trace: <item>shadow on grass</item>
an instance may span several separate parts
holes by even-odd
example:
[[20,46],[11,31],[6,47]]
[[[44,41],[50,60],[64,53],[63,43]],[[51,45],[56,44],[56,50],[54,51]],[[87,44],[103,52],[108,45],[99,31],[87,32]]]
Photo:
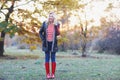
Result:
[[1,57],[0,58],[1,59],[11,60],[20,59],[38,59],[40,57],[36,55],[14,55],[16,56],[12,55],[5,55]]
[[6,80],[4,78],[0,78],[0,80]]

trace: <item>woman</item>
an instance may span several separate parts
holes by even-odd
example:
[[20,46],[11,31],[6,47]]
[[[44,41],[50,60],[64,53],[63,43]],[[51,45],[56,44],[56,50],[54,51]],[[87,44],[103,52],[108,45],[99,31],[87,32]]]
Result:
[[[59,23],[55,23],[55,16],[53,12],[52,11],[49,15],[49,17],[48,21],[43,22],[43,23],[39,32],[40,36],[40,37],[42,40],[42,49],[45,53],[45,62],[46,76],[47,79],[54,78],[55,78],[56,63],[56,52],[58,51],[57,42],[57,37],[60,33],[59,28],[60,24]],[[51,71],[53,72],[50,73],[50,67],[49,62],[50,64],[50,58],[51,60],[51,66],[52,70]]]

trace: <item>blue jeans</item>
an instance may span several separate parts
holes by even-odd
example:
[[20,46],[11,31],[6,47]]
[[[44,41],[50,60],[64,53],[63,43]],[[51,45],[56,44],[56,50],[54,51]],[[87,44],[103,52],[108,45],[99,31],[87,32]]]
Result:
[[55,52],[51,52],[52,46],[52,42],[48,42],[48,50],[49,51],[45,52],[45,62],[49,62],[51,58],[51,62],[56,62],[56,53]]

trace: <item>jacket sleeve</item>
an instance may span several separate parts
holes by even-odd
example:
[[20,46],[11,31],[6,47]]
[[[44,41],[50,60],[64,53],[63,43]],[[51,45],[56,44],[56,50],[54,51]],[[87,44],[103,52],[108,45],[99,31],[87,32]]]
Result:
[[60,35],[60,24],[58,23],[56,27],[56,30],[57,36]]
[[44,26],[45,22],[44,21],[39,31],[39,35],[42,41],[44,41]]

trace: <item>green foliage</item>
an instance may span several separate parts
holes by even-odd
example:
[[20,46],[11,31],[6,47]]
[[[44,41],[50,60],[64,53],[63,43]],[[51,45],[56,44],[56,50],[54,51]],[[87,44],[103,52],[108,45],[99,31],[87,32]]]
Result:
[[5,21],[1,22],[0,23],[0,32],[4,30],[5,30],[8,25],[9,24]]
[[4,21],[0,23],[0,32],[3,31],[6,33],[9,33],[11,38],[12,36],[13,38],[14,34],[20,29],[17,27],[18,26],[9,22]]

